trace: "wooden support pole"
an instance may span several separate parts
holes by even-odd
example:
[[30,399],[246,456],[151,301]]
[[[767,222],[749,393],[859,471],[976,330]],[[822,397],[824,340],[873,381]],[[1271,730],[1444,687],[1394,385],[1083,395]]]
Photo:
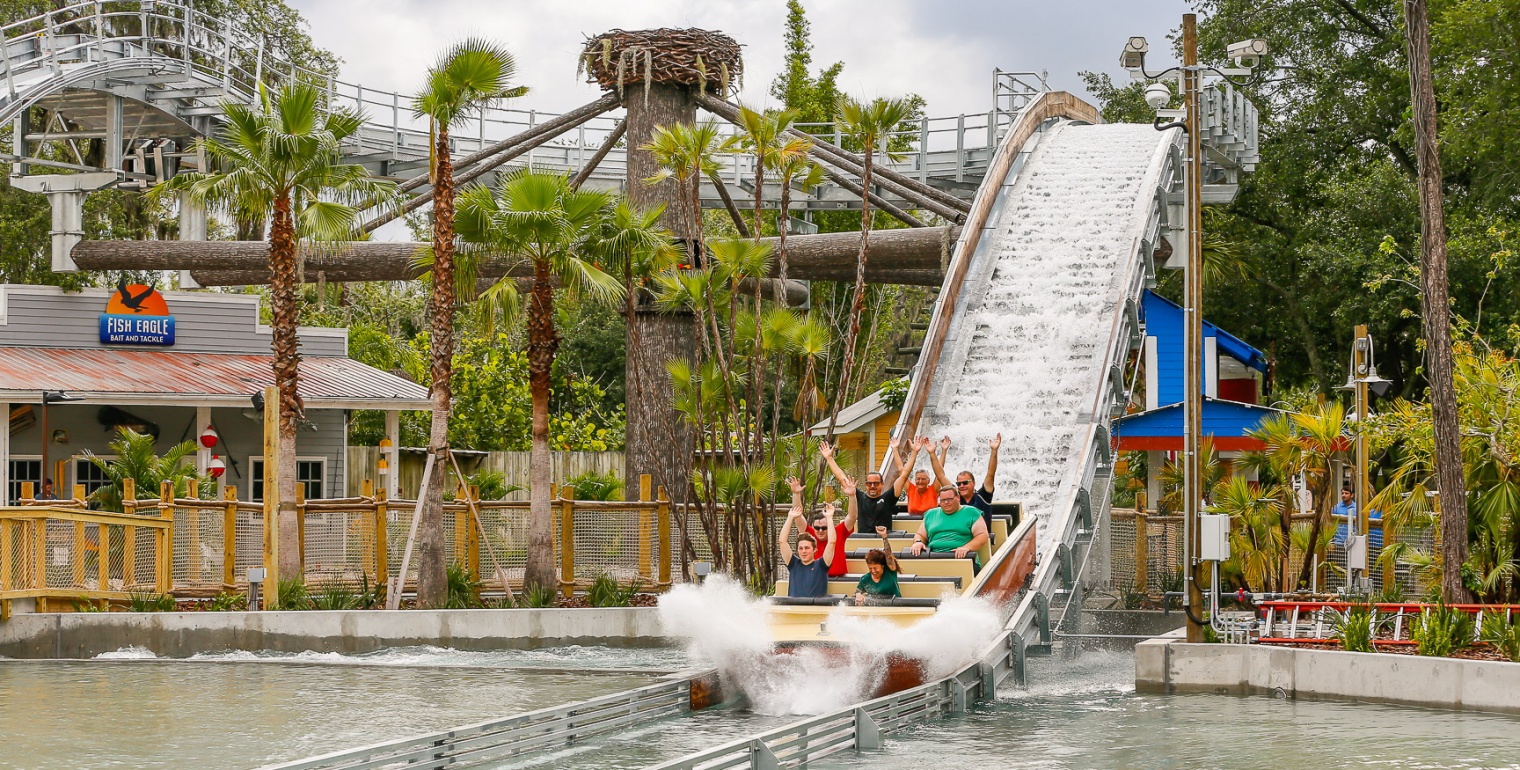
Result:
[[561,502],[560,535],[561,569],[561,593],[567,598],[574,594],[575,584],[574,514],[575,508],[573,499],[575,491],[573,485],[565,485],[560,488]]
[[[102,591],[109,590],[110,560],[110,525],[100,524],[98,528],[97,540],[98,558],[97,564],[98,576],[98,589]],[[5,569],[0,565],[0,575],[5,575]]]
[[[651,580],[654,574],[653,554],[654,556],[655,511],[647,505],[639,509],[639,560],[638,574],[642,579]],[[651,503],[652,479],[651,474],[641,474],[639,478],[639,503]]]
[[572,189],[578,189],[589,177],[615,146],[625,135],[627,126],[626,121],[620,121],[614,129],[603,142],[594,155],[590,158],[572,181],[570,185]]
[[480,489],[478,485],[470,485],[465,488],[467,509],[459,514],[466,530],[465,547],[465,566],[474,575],[478,577],[482,575],[480,561],[481,537],[481,529],[470,525],[472,520],[478,520],[478,503],[480,499]]
[[659,551],[659,563],[658,586],[666,587],[671,584],[671,544],[670,540],[671,524],[671,506],[664,487],[660,486],[657,493],[657,517],[659,537],[658,543]]
[[1135,527],[1135,591],[1139,593],[1146,593],[1148,589],[1148,513],[1142,508],[1136,511],[1134,527]]
[[17,590],[22,587],[14,582],[15,576],[13,564],[13,552],[12,547],[14,532],[15,522],[9,519],[0,519],[0,591],[8,591]]
[[295,485],[298,550],[300,555],[301,576],[304,581],[306,549],[306,523],[307,509],[304,484],[297,482]]
[[161,483],[159,507],[159,517],[166,522],[166,526],[156,529],[156,554],[157,558],[155,591],[160,594],[169,594],[173,589],[175,503],[173,482],[166,480]]
[[389,580],[388,561],[388,518],[388,492],[384,487],[375,491],[376,502],[374,513],[374,562],[377,585],[387,584]]
[[237,541],[237,489],[235,485],[230,484],[223,488],[223,514],[222,575],[224,588],[230,590],[236,585]]
[[279,609],[279,582],[282,577],[280,573],[279,555],[281,547],[278,521],[280,489],[279,468],[279,393],[277,387],[269,386],[264,389],[263,472],[263,566],[265,570],[264,605],[266,609]]
[[81,522],[74,522],[73,532],[72,555],[71,561],[73,569],[72,586],[76,588],[83,588],[85,568],[84,560],[85,546],[85,524]]

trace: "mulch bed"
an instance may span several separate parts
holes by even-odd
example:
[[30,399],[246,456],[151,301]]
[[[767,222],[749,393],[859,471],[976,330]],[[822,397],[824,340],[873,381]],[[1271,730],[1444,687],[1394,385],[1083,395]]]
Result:
[[[1448,657],[1460,659],[1508,662],[1507,658],[1493,646],[1485,643],[1482,643],[1456,651]],[[1374,651],[1380,653],[1414,656],[1419,655],[1415,645],[1378,645],[1374,641]],[[1339,643],[1321,643],[1274,644],[1266,646],[1300,649],[1333,650],[1338,651],[1342,649]]]

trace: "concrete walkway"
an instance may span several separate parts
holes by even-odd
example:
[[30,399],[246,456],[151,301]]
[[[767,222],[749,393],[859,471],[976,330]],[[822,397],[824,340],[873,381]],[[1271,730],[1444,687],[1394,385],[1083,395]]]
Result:
[[184,657],[205,652],[239,650],[258,651],[363,653],[391,647],[430,645],[467,650],[523,649],[577,644],[623,647],[652,647],[674,643],[663,636],[656,608],[605,608],[601,609],[552,609],[248,612],[83,613],[18,614],[0,625],[0,656],[19,658],[87,658],[131,646],[143,647],[163,657]]
[[1176,634],[1139,643],[1136,648],[1136,687],[1139,692],[1168,693],[1263,694],[1294,698],[1375,702],[1459,710],[1520,713],[1520,663],[1466,660],[1383,653],[1363,653],[1263,645],[1187,644]]

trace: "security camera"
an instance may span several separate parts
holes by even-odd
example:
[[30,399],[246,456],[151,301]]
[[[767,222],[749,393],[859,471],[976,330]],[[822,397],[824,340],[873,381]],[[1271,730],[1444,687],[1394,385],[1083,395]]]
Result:
[[1133,70],[1143,68],[1144,56],[1148,51],[1148,42],[1142,35],[1128,38],[1121,56],[1121,66],[1126,69]]
[[1145,101],[1151,108],[1159,110],[1167,106],[1171,101],[1173,97],[1172,91],[1166,84],[1157,82],[1150,85],[1145,89],[1144,94]]
[[1241,68],[1255,68],[1260,62],[1261,58],[1267,54],[1267,44],[1265,40],[1259,39],[1250,39],[1230,44],[1227,49],[1227,55]]

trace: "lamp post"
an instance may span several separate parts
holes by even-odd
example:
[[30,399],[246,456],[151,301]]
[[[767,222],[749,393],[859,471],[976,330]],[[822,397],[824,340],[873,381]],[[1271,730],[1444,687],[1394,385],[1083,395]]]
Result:
[[[45,487],[50,476],[48,449],[52,439],[48,424],[48,408],[49,404],[82,400],[83,397],[71,395],[63,391],[43,391],[41,395],[40,419],[41,457],[41,481],[39,492]],[[58,499],[58,482],[54,481],[53,499]]]
[[1155,82],[1145,90],[1145,101],[1157,111],[1156,130],[1183,129],[1186,135],[1184,183],[1185,220],[1184,325],[1184,404],[1183,491],[1185,584],[1184,607],[1187,618],[1187,641],[1202,642],[1202,619],[1193,613],[1205,605],[1197,577],[1201,547],[1200,526],[1203,499],[1202,477],[1203,333],[1202,322],[1203,272],[1201,240],[1202,205],[1203,137],[1200,128],[1200,96],[1204,72],[1211,72],[1219,76],[1249,75],[1266,51],[1266,41],[1250,40],[1229,45],[1228,55],[1235,60],[1236,69],[1222,70],[1198,63],[1197,14],[1182,15],[1182,65],[1151,76],[1144,68],[1148,44],[1144,37],[1132,37],[1127,40],[1119,63],[1138,77],[1178,80],[1183,100],[1182,110],[1165,110],[1173,95],[1167,86]]
[[1370,511],[1367,505],[1368,494],[1367,441],[1364,425],[1369,413],[1369,391],[1378,396],[1384,395],[1392,383],[1378,375],[1373,357],[1373,341],[1365,325],[1356,325],[1347,382],[1339,389],[1353,391],[1354,413],[1357,426],[1354,438],[1355,459],[1353,488],[1355,513],[1347,516],[1347,534],[1345,541],[1347,577],[1345,593],[1354,593],[1357,586],[1357,571],[1366,572],[1368,563],[1368,535],[1370,531]]

